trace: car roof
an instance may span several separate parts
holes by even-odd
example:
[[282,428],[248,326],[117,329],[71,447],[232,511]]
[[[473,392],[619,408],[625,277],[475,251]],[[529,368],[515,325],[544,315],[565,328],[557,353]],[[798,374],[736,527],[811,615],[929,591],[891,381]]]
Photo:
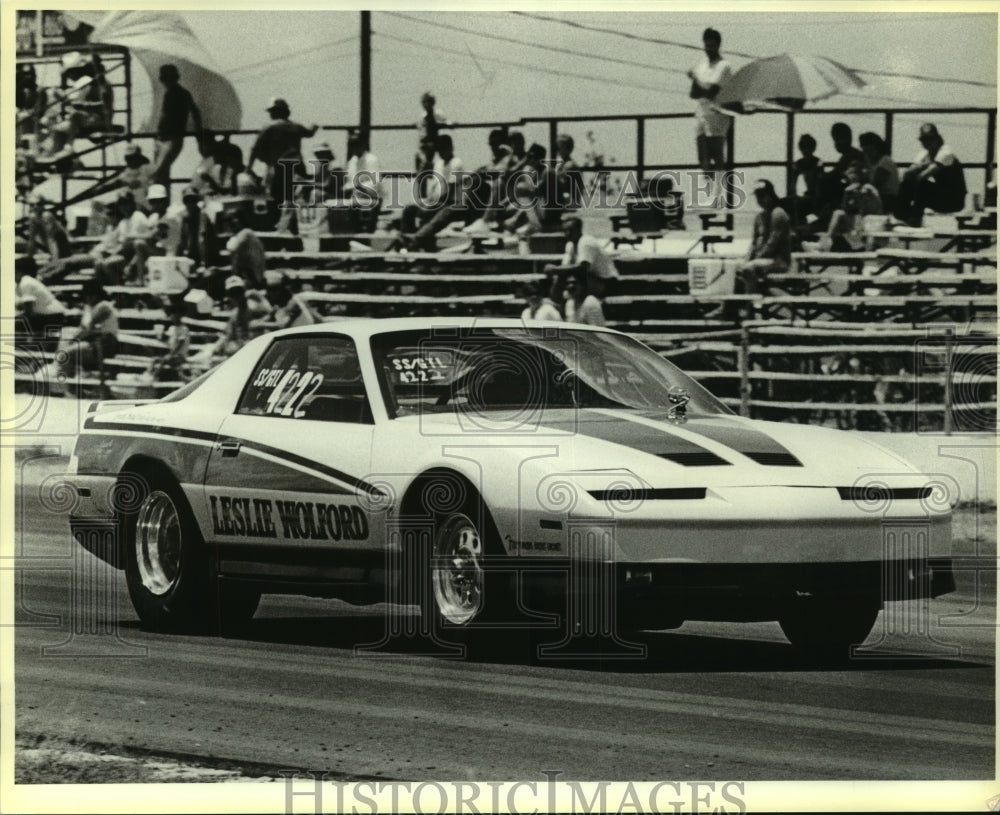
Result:
[[609,333],[620,333],[611,329],[581,324],[550,321],[523,320],[515,318],[477,317],[408,317],[404,318],[348,318],[282,330],[270,333],[269,337],[303,334],[342,333],[358,339],[366,339],[374,335],[399,331],[426,330],[461,328],[515,328],[534,327],[555,328],[565,330],[595,331]]

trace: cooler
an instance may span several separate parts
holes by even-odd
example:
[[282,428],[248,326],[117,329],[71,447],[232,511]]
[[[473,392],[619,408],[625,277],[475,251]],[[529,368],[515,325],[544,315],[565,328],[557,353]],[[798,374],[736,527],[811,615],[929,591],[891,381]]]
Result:
[[735,275],[738,261],[732,259],[705,257],[690,257],[688,263],[689,291],[691,295],[726,295],[733,294],[735,290]]
[[188,288],[189,282],[189,276],[193,262],[190,258],[182,257],[150,257],[147,261],[147,286],[153,294],[168,295],[180,294]]

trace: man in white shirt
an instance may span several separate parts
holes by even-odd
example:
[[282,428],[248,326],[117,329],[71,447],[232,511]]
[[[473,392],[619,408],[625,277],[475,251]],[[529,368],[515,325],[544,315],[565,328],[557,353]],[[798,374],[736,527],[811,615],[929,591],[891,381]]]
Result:
[[369,148],[367,135],[352,129],[348,134],[347,150],[349,157],[345,174],[344,198],[350,198],[352,227],[356,232],[374,232],[384,196],[378,158]]
[[402,219],[403,242],[408,249],[421,249],[432,252],[435,247],[434,236],[460,213],[459,190],[462,182],[463,166],[462,160],[455,156],[452,138],[446,134],[437,136],[437,154],[434,160],[434,168],[426,187],[424,197],[420,204],[413,204],[404,208]]
[[49,337],[49,333],[55,333],[64,325],[65,315],[65,307],[45,285],[35,277],[37,268],[34,258],[28,255],[15,258],[15,305],[19,318],[28,328],[28,335],[35,340],[56,340],[56,337]]
[[571,273],[580,273],[585,281],[587,293],[598,298],[605,296],[610,281],[617,279],[619,275],[613,260],[605,250],[603,242],[591,235],[584,234],[582,219],[574,215],[565,215],[562,219],[563,231],[567,239],[564,256],[560,265],[547,265],[543,271],[548,274],[559,274],[565,276]]
[[921,226],[925,208],[941,213],[958,212],[964,208],[967,190],[962,165],[952,150],[944,141],[934,124],[926,123],[921,125],[918,137],[923,149],[916,157],[914,163],[906,170],[900,183],[895,213],[896,217],[914,227]]
[[705,57],[692,69],[686,73],[692,81],[690,96],[698,102],[695,113],[696,127],[696,143],[699,164],[704,172],[713,174],[713,198],[722,192],[718,182],[725,163],[725,145],[732,118],[719,110],[714,101],[723,86],[728,83],[732,76],[731,66],[720,54],[721,34],[713,28],[707,28],[703,34]]

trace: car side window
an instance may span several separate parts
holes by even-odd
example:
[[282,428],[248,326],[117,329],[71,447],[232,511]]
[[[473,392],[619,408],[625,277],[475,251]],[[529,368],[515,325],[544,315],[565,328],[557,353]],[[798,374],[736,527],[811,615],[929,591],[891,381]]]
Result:
[[354,342],[346,337],[308,335],[277,340],[267,350],[249,378],[236,412],[243,415],[255,415],[289,419],[372,424],[373,420],[363,381]]

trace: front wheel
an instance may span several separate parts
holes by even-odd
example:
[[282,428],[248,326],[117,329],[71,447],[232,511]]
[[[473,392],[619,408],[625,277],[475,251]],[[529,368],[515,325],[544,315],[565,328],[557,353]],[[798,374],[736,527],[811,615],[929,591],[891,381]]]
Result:
[[783,632],[793,646],[807,653],[838,658],[849,657],[851,646],[862,643],[872,630],[880,609],[879,602],[855,598],[810,597],[801,597],[788,608],[778,620]]

